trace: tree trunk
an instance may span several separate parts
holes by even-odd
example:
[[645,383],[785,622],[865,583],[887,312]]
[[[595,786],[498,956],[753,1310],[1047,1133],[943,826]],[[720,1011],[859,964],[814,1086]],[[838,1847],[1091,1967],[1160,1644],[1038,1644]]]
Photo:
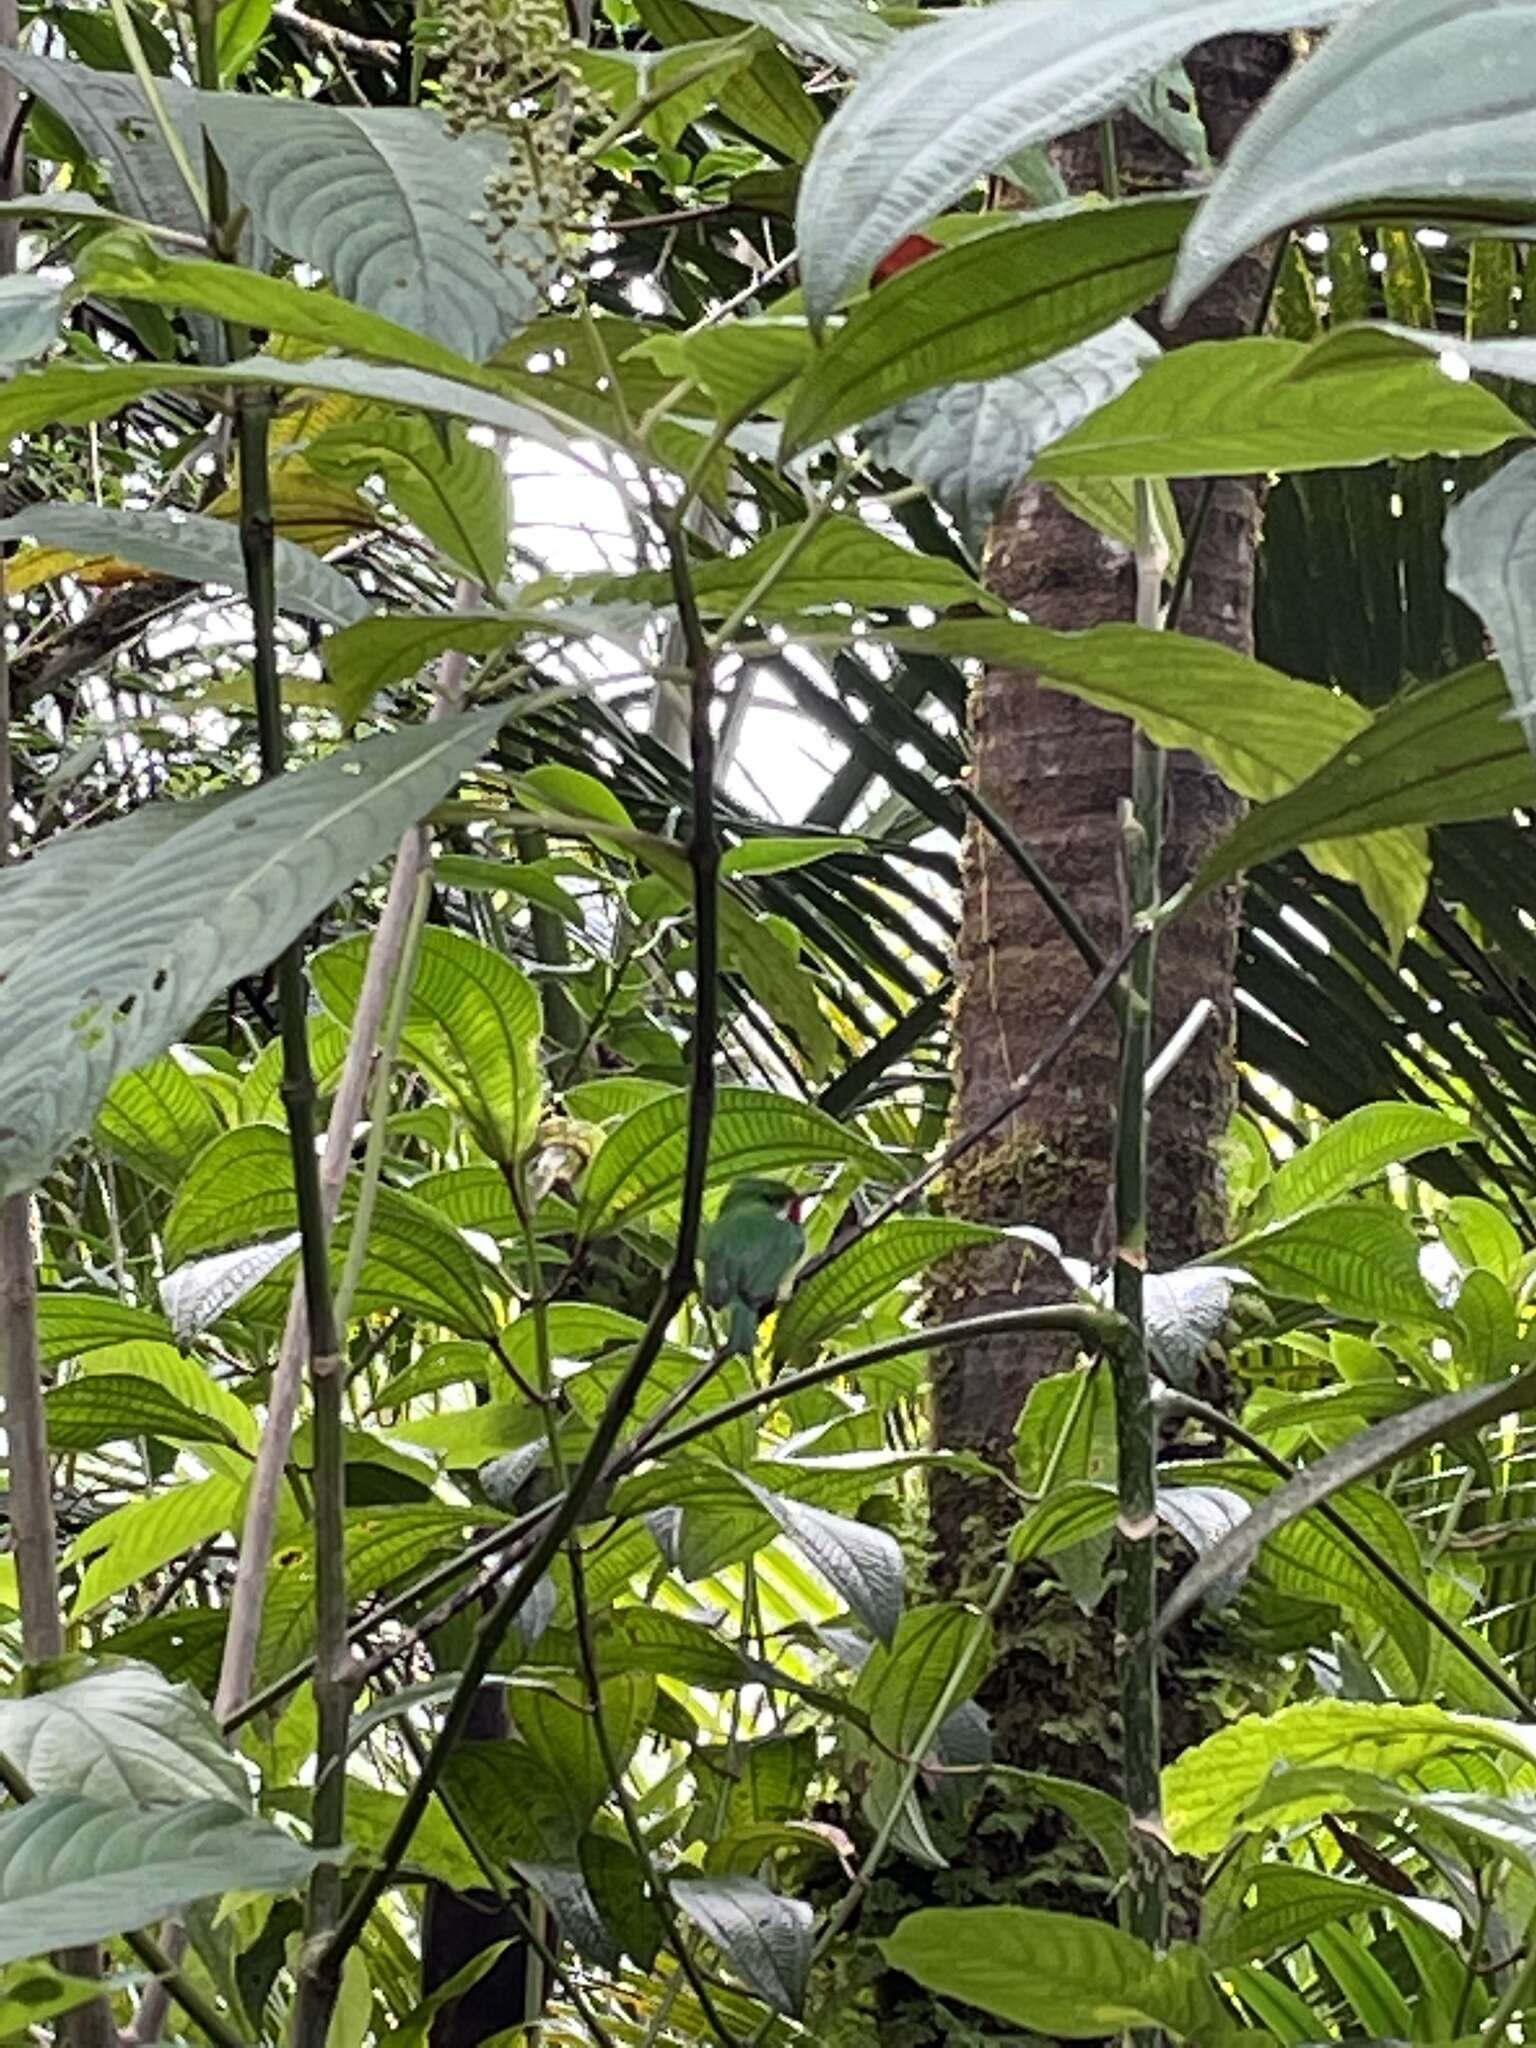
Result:
[[[1129,726],[1015,670],[989,670],[971,700],[974,787],[1016,830],[1107,952],[1119,938],[1118,805],[1129,789]],[[1240,904],[1231,890],[1197,905],[1159,943],[1155,1030],[1161,1044],[1203,997],[1216,1013],[1159,1092],[1152,1113],[1149,1257],[1152,1270],[1169,1270],[1221,1239],[1224,1203],[1216,1149],[1235,1100],[1233,982]],[[986,1120],[1083,990],[1084,963],[1007,854],[973,823],[966,842],[957,979],[955,1130]],[[948,1184],[947,1207],[969,1218],[1049,1229],[1070,1257],[1103,1256],[1116,1082],[1116,1028],[1106,1005],[1012,1122],[970,1156]],[[1003,1653],[984,1694],[1000,1759],[1116,1788],[1117,1744],[1113,1634],[1102,1614],[1086,1622],[1036,1582],[1023,1589],[1001,1634]],[[1075,518],[1047,487],[1025,486],[997,525],[987,570],[990,585],[1039,624],[1070,631],[1132,616],[1134,571],[1127,551]],[[980,1450],[1006,1468],[1020,1411],[1033,1385],[1071,1363],[1072,1344],[1030,1337],[976,1343],[946,1352],[935,1365],[934,1431],[940,1445]],[[1253,479],[1220,481],[1211,492],[1178,629],[1252,653],[1253,580],[1261,489]],[[1282,38],[1241,35],[1208,45],[1189,65],[1217,157],[1283,70],[1289,50]],[[1176,887],[1235,820],[1237,800],[1193,755],[1171,757],[1164,889]],[[938,1312],[968,1315],[1061,1296],[1062,1278],[1045,1256],[1021,1256],[1016,1245],[957,1261],[945,1277]],[[994,1559],[1003,1503],[982,1500],[974,1484],[947,1480],[934,1486],[935,1577],[946,1590],[973,1587]],[[1170,344],[1249,332],[1260,315],[1270,259],[1262,253],[1239,264],[1167,340]],[[1167,189],[1181,180],[1170,151],[1129,116],[1117,122],[1118,160],[1125,191]],[[1191,1688],[1169,1687],[1164,1710],[1170,1754],[1191,1737],[1201,1720]],[[1100,183],[1095,133],[1062,144],[1060,164],[1074,190]],[[1032,1902],[1086,1908],[1063,1875],[1053,1854],[1037,1877]],[[1186,533],[1201,495],[1199,487],[1178,492]],[[1019,1869],[1019,1829],[1009,1829],[1009,1868]]]

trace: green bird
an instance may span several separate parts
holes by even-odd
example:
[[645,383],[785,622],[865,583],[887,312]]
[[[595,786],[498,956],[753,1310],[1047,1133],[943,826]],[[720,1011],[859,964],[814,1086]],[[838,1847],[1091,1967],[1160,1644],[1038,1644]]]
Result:
[[801,1196],[790,1185],[771,1179],[743,1178],[730,1186],[707,1238],[704,1255],[704,1299],[711,1309],[729,1311],[725,1355],[752,1355],[761,1320],[781,1297],[805,1252],[806,1238],[800,1220]]

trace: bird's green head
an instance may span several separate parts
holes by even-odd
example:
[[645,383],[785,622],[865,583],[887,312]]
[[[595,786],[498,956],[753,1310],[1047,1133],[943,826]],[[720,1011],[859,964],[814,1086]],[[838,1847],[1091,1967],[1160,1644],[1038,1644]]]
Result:
[[743,1205],[760,1204],[797,1223],[803,1198],[791,1184],[770,1178],[744,1177],[731,1184],[722,1202],[721,1214]]

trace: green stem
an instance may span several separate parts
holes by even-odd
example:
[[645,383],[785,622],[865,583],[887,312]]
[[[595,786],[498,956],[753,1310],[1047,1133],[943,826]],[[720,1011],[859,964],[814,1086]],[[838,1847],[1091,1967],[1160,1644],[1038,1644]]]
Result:
[[109,7],[132,72],[144,95],[167,150],[200,216],[210,220],[210,198],[197,175],[181,137],[169,115],[159,83],[145,56],[132,16],[125,0],[109,0]]
[[[1148,1132],[1146,1076],[1150,1055],[1156,941],[1150,937],[1128,963],[1122,990],[1119,1078],[1114,1163],[1115,1238],[1113,1302],[1125,1325],[1125,1339],[1109,1353],[1115,1391],[1118,1471],[1116,1650],[1120,1671],[1123,1788],[1131,1822],[1129,1874],[1123,1910],[1127,1929],[1156,1948],[1165,1938],[1166,1866],[1160,1842],[1161,1739],[1157,1632],[1156,1425],[1144,1315],[1148,1211]],[[1163,753],[1133,728],[1131,796],[1123,815],[1126,929],[1155,913],[1158,903],[1165,781]],[[1160,622],[1161,576],[1150,487],[1140,480],[1136,484],[1137,623],[1154,629]]]
[[427,865],[419,877],[379,1045],[369,1104],[369,1129],[345,1262],[335,1295],[334,1318],[338,1331],[345,1330],[366,1256],[372,1218],[381,1181],[391,1087],[410,1003],[420,938],[431,896],[432,870]]

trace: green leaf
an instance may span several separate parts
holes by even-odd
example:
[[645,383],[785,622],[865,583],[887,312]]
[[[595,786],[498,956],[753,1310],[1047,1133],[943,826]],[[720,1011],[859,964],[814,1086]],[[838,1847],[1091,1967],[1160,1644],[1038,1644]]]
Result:
[[[1370,722],[1364,708],[1336,692],[1282,674],[1211,641],[1114,624],[1079,633],[1056,633],[1014,620],[968,619],[890,635],[897,647],[1035,671],[1041,682],[1133,719],[1162,747],[1192,747],[1240,794],[1260,801],[1280,795],[1350,744]],[[1399,942],[1417,915],[1428,883],[1429,863],[1422,831],[1394,830],[1351,840],[1309,839],[1304,850],[1319,869],[1357,883],[1394,944]]]
[[175,1056],[168,1053],[117,1079],[103,1101],[97,1120],[96,1136],[111,1152],[162,1187],[175,1188],[194,1156],[221,1133],[222,1124],[209,1093]]
[[734,1475],[742,1488],[766,1511],[847,1604],[849,1608],[880,1641],[891,1642],[902,1615],[905,1579],[904,1560],[900,1545],[888,1532],[873,1525],[826,1511],[761,1486],[743,1474]]
[[570,58],[579,74],[621,114],[633,108],[639,129],[668,149],[677,149],[690,124],[717,104],[719,93],[733,74],[752,61],[762,39],[739,33],[698,43],[682,43],[660,52],[644,50],[635,52],[574,46]]
[[921,392],[868,421],[862,435],[877,459],[918,481],[960,525],[972,545],[980,547],[989,523],[1028,472],[1040,452],[1132,382],[1144,361],[1158,353],[1156,342],[1135,320],[1124,319],[1083,341],[1009,376],[940,386]]
[[173,1485],[164,1492],[126,1503],[94,1521],[70,1547],[67,1557],[71,1562],[87,1559],[72,1609],[76,1616],[86,1614],[206,1540],[239,1526],[244,1486],[222,1475]]
[[1246,1570],[1266,1540],[1297,1518],[1350,1485],[1370,1477],[1382,1469],[1507,1414],[1518,1413],[1536,1398],[1536,1375],[1528,1375],[1420,1402],[1404,1414],[1391,1416],[1363,1430],[1307,1466],[1260,1502],[1246,1520],[1198,1559],[1164,1607],[1158,1626],[1164,1630],[1213,1590]]
[[1065,1815],[1093,1844],[1111,1877],[1122,1878],[1129,1866],[1129,1817],[1121,1801],[1096,1787],[1041,1772],[1000,1767],[1002,1777]]
[[1108,207],[1091,206],[999,227],[901,271],[850,313],[794,388],[784,426],[783,454],[801,450],[933,386],[988,380],[1036,363],[1094,335],[1147,302],[1169,277],[1190,204],[1184,199],[1149,199]]
[[287,1833],[228,1804],[198,1800],[162,1813],[140,1813],[62,1792],[37,1799],[0,1815],[0,1962],[10,1962],[63,1947],[82,1945],[146,1925],[195,1901],[231,1891],[260,1894],[290,1891],[300,1886],[323,1858]]
[[737,319],[723,325],[653,335],[633,349],[632,357],[655,364],[672,380],[689,379],[707,397],[722,420],[736,421],[761,411],[782,411],[782,401],[770,404],[815,356],[813,336],[802,318],[768,317]]
[[357,485],[376,473],[382,475],[388,495],[401,512],[454,563],[493,591],[506,570],[508,483],[496,450],[471,442],[463,425],[454,422],[441,435],[419,414],[376,412],[360,421],[327,431],[306,445],[305,460],[321,473]]
[[1479,454],[1530,434],[1525,422],[1490,391],[1446,375],[1437,361],[1382,330],[1344,330],[1311,344],[1270,337],[1194,343],[1145,366],[1133,385],[1041,453],[1032,473],[1041,480],[1105,477],[1182,477],[1337,468],[1435,454]]
[[274,0],[227,0],[219,12],[217,23],[217,55],[220,78],[226,85],[239,75],[266,37],[274,7]]
[[[997,601],[956,563],[920,553],[854,517],[833,515],[816,523],[781,526],[743,553],[695,565],[691,580],[701,612],[725,616],[750,598],[752,615],[766,621],[787,619],[836,606],[861,609],[899,609],[917,603],[943,610],[960,603],[997,610]],[[597,582],[591,594],[601,601],[671,603],[670,579],[658,571]]]
[[1446,520],[1447,586],[1481,616],[1501,662],[1528,747],[1536,748],[1536,611],[1531,596],[1536,547],[1536,450],[1516,456],[1488,481],[1454,506]]
[[777,1895],[755,1878],[715,1875],[674,1878],[670,1887],[678,1908],[713,1943],[729,1966],[772,2010],[794,2017],[802,2011],[808,1985],[812,1951],[813,1910],[808,1902]]
[[746,840],[726,850],[722,857],[721,872],[727,877],[772,875],[790,871],[842,852],[864,850],[864,841],[856,837],[830,835],[823,837],[766,835]]
[[[1371,1643],[1383,1628],[1405,1658],[1415,1686],[1423,1687],[1430,1665],[1431,1637],[1427,1619],[1338,1531],[1314,1514],[1300,1517],[1270,1537],[1263,1555],[1264,1570],[1273,1583],[1300,1600],[1327,1601],[1337,1605],[1363,1644]],[[1424,1564],[1414,1535],[1391,1501],[1366,1485],[1342,1490],[1333,1504],[1350,1527],[1369,1540],[1421,1594],[1426,1593]],[[1245,1517],[1222,1532],[1236,1533]]]
[[[543,1078],[539,1062],[543,1008],[529,976],[505,955],[458,932],[432,925],[422,932],[406,1023],[404,1046],[441,1092],[459,1109],[485,1153],[502,1164],[514,1164],[531,1143],[542,1107]],[[351,1024],[364,979],[369,942],[352,938],[322,951],[311,961],[311,974],[322,1003],[344,1023]]]
[[135,1339],[168,1340],[171,1332],[164,1318],[153,1311],[117,1299],[82,1291],[56,1292],[44,1291],[37,1296],[37,1317],[41,1363],[48,1369],[89,1352]]
[[1530,1731],[1512,1723],[1448,1713],[1437,1706],[1324,1699],[1295,1704],[1269,1716],[1248,1715],[1222,1728],[1163,1769],[1163,1821],[1180,1854],[1218,1854],[1245,1826],[1246,1809],[1279,1778],[1264,1816],[1266,1828],[1310,1822],[1338,1799],[1337,1785],[1321,1795],[1315,1787],[1293,1802],[1285,1798],[1283,1773],[1300,1773],[1315,1765],[1376,1773],[1403,1785],[1463,1759],[1507,1755],[1529,1763],[1532,1753]]
[[502,613],[470,614],[439,613],[374,616],[326,639],[324,661],[342,700],[354,713],[366,706],[381,688],[414,675],[451,647],[479,657],[491,657],[523,638],[554,639],[573,634],[590,634],[595,628],[585,616],[559,612],[511,611]]
[[244,1302],[298,1249],[301,1241],[298,1231],[290,1231],[280,1238],[238,1248],[185,1263],[163,1277],[159,1285],[160,1298],[178,1342],[188,1343]]
[[1009,1540],[1009,1557],[1017,1563],[1039,1556],[1050,1556],[1113,1528],[1119,1504],[1113,1486],[1087,1480],[1071,1480],[1054,1488],[1046,1498],[1034,1506],[1015,1528]]
[[[726,120],[792,163],[802,162],[814,144],[823,124],[814,100],[806,91],[801,74],[779,51],[770,48],[759,52],[744,70],[727,78],[718,90],[717,105]],[[637,0],[639,17],[659,42],[669,46],[716,36],[730,29],[731,23],[715,13],[680,0]]]
[[1536,803],[1536,774],[1519,727],[1509,719],[1509,691],[1501,671],[1489,662],[1403,693],[1289,793],[1257,808],[1210,855],[1195,880],[1202,891],[1319,835],[1341,852],[1344,835],[1506,816],[1513,807]]
[[888,51],[897,34],[881,16],[868,10],[859,0],[714,0],[713,11],[764,27],[785,44],[856,74],[866,63]]
[[498,249],[472,219],[490,178],[505,167],[505,144],[489,130],[450,138],[438,114],[414,107],[358,107],[233,94],[202,94],[199,113],[237,192],[258,226],[278,248],[322,271],[343,296],[482,362],[538,309],[538,287],[554,254],[546,235],[515,232]]
[[[106,556],[188,582],[224,584],[238,593],[246,588],[240,529],[231,522],[186,512],[111,509],[87,504],[37,505],[0,523],[0,540],[28,538],[87,556]],[[346,626],[365,616],[368,602],[343,575],[297,544],[278,538],[274,542],[279,607],[330,626]]]
[[[84,64],[11,49],[0,53],[0,66],[67,123],[87,154],[106,164],[117,205],[143,219],[199,236],[205,225],[164,140],[157,119],[137,80],[126,73],[89,68]],[[199,153],[195,94],[172,79],[160,79],[158,91],[184,146],[193,158]]]
[[118,1807],[181,1805],[191,1800],[215,1800],[249,1808],[251,1791],[244,1767],[228,1747],[211,1712],[190,1685],[173,1685],[151,1665],[115,1660],[81,1677],[0,1702],[0,1750],[37,1794],[70,1793]]
[[915,1274],[919,1274],[949,1254],[968,1247],[997,1242],[1004,1234],[990,1227],[941,1218],[891,1218],[832,1259],[795,1290],[778,1316],[774,1342],[775,1356],[791,1364],[807,1363],[827,1339]]
[[1276,1169],[1251,1212],[1256,1225],[1296,1215],[1334,1200],[1376,1178],[1389,1167],[1436,1150],[1465,1143],[1472,1135],[1464,1119],[1415,1105],[1383,1102],[1362,1105],[1342,1118]]
[[[529,1752],[558,1787],[572,1828],[579,1831],[615,1791],[597,1737],[594,1711],[585,1700],[531,1688],[518,1693],[515,1708],[516,1726]],[[627,1765],[649,1721],[655,1704],[655,1681],[649,1674],[631,1672],[614,1676],[601,1685],[603,1724],[619,1771]]]
[[1110,1925],[1068,1914],[1011,1906],[928,1908],[907,1915],[879,1945],[888,1964],[939,1995],[973,2005],[1027,2030],[1068,2039],[1091,2039],[1143,2026],[1162,2028],[1179,2039],[1216,2040],[1230,2028],[1204,1968],[1190,1968],[1199,1955],[1183,1949],[1160,1958],[1142,1942]]
[[21,372],[0,387],[0,434],[26,434],[50,425],[77,424],[99,419],[154,391],[221,387],[319,391],[391,405],[412,406],[563,446],[563,430],[552,423],[550,415],[461,381],[423,371],[334,356],[318,356],[295,361],[262,354],[229,364],[153,363],[77,365],[68,361]]
[[1228,1249],[1266,1290],[1298,1300],[1320,1302],[1342,1314],[1374,1320],[1399,1318],[1418,1325],[1444,1321],[1419,1268],[1419,1242],[1405,1215],[1393,1207],[1345,1203],[1311,1211]]
[[61,287],[31,272],[0,278],[0,363],[24,362],[49,350],[56,338],[64,301]]
[[[859,1162],[879,1177],[885,1171],[884,1160],[857,1131],[799,1100],[754,1089],[727,1087],[718,1091],[706,1184],[714,1186],[738,1177],[845,1160]],[[631,1225],[656,1209],[680,1198],[689,1116],[688,1091],[674,1091],[631,1113],[608,1135],[589,1167],[583,1184],[579,1228],[584,1240]]]
[[183,1179],[164,1223],[163,1238],[167,1266],[174,1267],[199,1254],[245,1244],[265,1234],[294,1229],[297,1216],[290,1144],[287,1131],[274,1123],[247,1124],[221,1134],[196,1157]]
[[328,291],[308,288],[240,266],[163,255],[144,234],[123,232],[101,237],[81,252],[77,267],[81,281],[102,296],[202,312],[255,329],[265,329],[340,350],[473,383],[485,380],[487,374],[455,347],[447,347]]
[[[382,1309],[404,1308],[463,1337],[492,1338],[498,1322],[487,1295],[498,1290],[497,1271],[433,1210],[402,1190],[380,1187],[354,1302],[358,1316]],[[334,1240],[335,1263],[338,1269],[350,1246],[354,1221],[348,1217],[338,1226]]]
[[889,1647],[877,1645],[861,1668],[851,1702],[867,1714],[875,1737],[901,1757],[912,1756],[946,1694],[949,1711],[971,1697],[986,1675],[992,1656],[991,1629],[983,1616],[960,1603],[937,1603],[915,1607],[903,1615]]
[[[213,1378],[202,1361],[175,1349],[163,1324],[154,1340],[138,1338],[110,1343],[80,1359],[74,1377],[63,1385],[72,1386],[80,1379],[125,1377],[149,1383],[156,1395],[172,1397],[184,1409],[204,1419],[204,1442],[215,1443],[214,1425],[223,1437],[250,1454],[259,1442],[261,1424],[257,1413],[240,1400],[231,1387]],[[237,1473],[238,1465],[226,1469]]]
[[222,1420],[192,1409],[166,1388],[149,1379],[128,1374],[91,1374],[55,1385],[46,1394],[47,1431],[50,1448],[56,1452],[78,1452],[148,1436],[172,1443],[231,1443],[235,1440]]
[[[1174,318],[1241,253],[1294,221],[1326,217],[1371,199],[1444,200],[1460,213],[1480,199],[1527,207],[1536,173],[1525,72],[1508,61],[1536,30],[1536,13],[1526,0],[1480,0],[1447,13],[1435,0],[1401,0],[1390,8],[1360,12],[1336,32],[1268,98],[1234,144],[1187,238],[1169,305]],[[1424,151],[1424,136],[1435,135],[1436,149]]]
[[0,2037],[22,2041],[34,2040],[39,2026],[101,1996],[100,1982],[62,1974],[46,1962],[28,1962],[0,1971]]
[[[392,847],[406,827],[473,763],[508,714],[501,707],[465,718],[379,736],[236,796],[177,832],[164,846],[128,861],[89,902],[54,926],[48,947],[22,961],[5,981],[0,1017],[0,1181],[8,1192],[34,1183],[73,1140],[88,1131],[113,1080],[159,1052],[229,983],[264,966],[338,891]],[[50,860],[46,848],[35,860],[40,871]]]
[[[843,107],[817,146],[802,182],[797,224],[806,297],[814,317],[823,318],[903,236],[920,227],[1013,154],[1080,128],[1115,109],[1198,43],[1232,29],[1255,31],[1293,27],[1296,8],[1285,0],[1181,0],[1171,7],[1162,0],[1006,0],[981,12],[960,14],[906,35]],[[1340,10],[1333,0],[1307,18],[1323,22]]]

